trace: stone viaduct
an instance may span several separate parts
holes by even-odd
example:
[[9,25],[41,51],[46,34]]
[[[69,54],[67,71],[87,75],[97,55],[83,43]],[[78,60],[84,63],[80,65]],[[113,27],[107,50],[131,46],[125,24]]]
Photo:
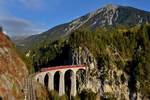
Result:
[[[35,80],[46,86],[46,87],[49,91],[56,90],[58,91],[60,96],[64,94],[65,94],[65,83],[68,79],[69,81],[69,79],[68,75],[70,74],[70,91],[69,91],[71,96],[75,96],[77,92],[76,87],[76,80],[77,72],[80,70],[85,70],[85,66],[83,65],[69,65],[65,66],[59,66],[46,68],[42,68],[41,71],[35,74],[34,77]],[[54,80],[58,79],[57,80],[57,81]],[[46,79],[47,81],[47,82],[45,81]],[[68,72],[69,74],[67,74]],[[56,85],[57,84],[59,85]]]

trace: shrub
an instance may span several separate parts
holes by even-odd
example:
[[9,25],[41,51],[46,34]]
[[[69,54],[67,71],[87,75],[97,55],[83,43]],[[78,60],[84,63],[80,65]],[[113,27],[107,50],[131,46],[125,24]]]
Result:
[[83,100],[96,100],[96,93],[95,93],[90,90],[83,90],[80,95],[80,99]]
[[49,94],[49,96],[50,100],[60,100],[59,95],[60,94],[56,91],[51,91]]

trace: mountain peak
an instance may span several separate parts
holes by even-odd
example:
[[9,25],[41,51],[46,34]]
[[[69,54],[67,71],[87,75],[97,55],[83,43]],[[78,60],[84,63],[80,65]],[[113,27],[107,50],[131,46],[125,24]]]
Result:
[[105,8],[110,9],[117,9],[119,6],[115,4],[107,4],[105,7]]
[[[108,4],[104,6],[95,10],[95,11],[90,12],[80,17],[75,19],[70,22],[60,25],[53,27],[55,28],[50,29],[42,34],[35,35],[25,39],[25,41],[27,45],[27,47],[31,47],[27,44],[30,44],[29,40],[34,41],[35,41],[36,44],[36,40],[37,41],[45,39],[45,40],[49,38],[53,40],[56,40],[62,37],[66,36],[70,34],[75,30],[84,27],[86,27],[90,29],[94,30],[99,27],[105,27],[107,28],[108,26],[113,27],[119,26],[121,25],[126,27],[130,27],[147,23],[150,23],[150,12],[144,11],[137,8],[132,7],[128,6],[125,6],[113,4]],[[21,43],[20,43],[21,45],[23,44]]]

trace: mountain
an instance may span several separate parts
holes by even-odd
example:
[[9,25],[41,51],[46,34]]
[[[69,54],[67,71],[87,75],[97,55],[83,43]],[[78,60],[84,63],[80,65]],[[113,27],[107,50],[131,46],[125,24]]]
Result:
[[[47,43],[46,42],[37,44],[34,48],[34,45],[27,54],[27,58],[30,59],[36,71],[40,71],[41,68],[49,66],[66,65],[79,65],[83,64],[86,65],[86,70],[87,74],[80,73],[76,76],[81,76],[81,78],[86,75],[86,80],[82,79],[78,79],[77,81],[78,85],[77,90],[80,96],[85,89],[87,92],[91,91],[98,94],[100,90],[100,95],[107,100],[118,100],[116,99],[123,100],[140,100],[144,98],[143,100],[149,100],[150,96],[150,38],[150,25],[146,25],[136,26],[128,29],[114,28],[113,30],[107,29],[99,28],[95,31],[91,31],[90,29],[78,29],[72,32],[68,38],[60,39]],[[97,99],[92,99],[95,100]]]
[[22,39],[18,41],[17,40],[17,45],[22,47],[23,48],[28,48],[32,47],[32,45],[38,42],[46,40],[55,40],[60,38],[61,37],[67,36],[74,30],[78,29],[82,27],[86,27],[94,30],[99,27],[108,27],[123,26],[128,27],[137,25],[146,23],[150,23],[150,12],[145,11],[135,8],[126,6],[122,6],[118,5],[109,4],[103,7],[78,18],[70,22],[56,26],[51,29],[50,29],[47,31],[37,35],[29,36],[28,38]]
[[23,95],[22,88],[23,90],[23,82],[25,77],[27,77],[28,73],[28,72],[27,68],[25,64],[16,51],[16,50],[10,40],[7,36],[3,34],[2,28],[0,28],[0,100],[8,100],[12,99],[16,100],[20,100],[24,98]]
[[[108,5],[93,12],[89,13],[68,23],[61,25],[55,27],[41,34],[32,36],[25,39],[21,44],[25,45],[20,48],[22,49],[26,48],[30,50],[26,55],[27,58],[30,59],[35,69],[35,71],[39,71],[42,67],[61,65],[73,65],[86,64],[86,74],[84,72],[78,73],[77,76],[81,76],[81,80],[79,77],[77,80],[78,85],[77,87],[77,91],[80,96],[84,95],[82,100],[86,100],[84,98],[88,97],[88,93],[93,99],[93,94],[89,94],[89,90],[95,93],[94,94],[98,94],[103,98],[107,100],[143,100],[149,100],[150,96],[150,33],[150,24],[148,24],[150,21],[150,13],[145,11],[140,10],[135,8],[122,6],[112,5]],[[86,76],[86,80],[84,76]]]

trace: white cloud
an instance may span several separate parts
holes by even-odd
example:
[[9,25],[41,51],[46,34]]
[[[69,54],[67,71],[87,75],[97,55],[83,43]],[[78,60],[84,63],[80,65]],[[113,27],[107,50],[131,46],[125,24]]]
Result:
[[[13,9],[14,6],[20,6],[16,8],[21,8],[31,10],[35,10],[39,11],[44,9],[45,10],[51,10],[51,11],[56,8],[56,6],[60,5],[60,4],[62,0],[0,0],[0,26],[3,26],[4,29],[10,36],[15,35],[26,35],[37,34],[42,32],[48,29],[49,28],[48,25],[41,25],[42,22],[39,22],[40,19],[35,22],[30,21],[22,18],[14,17],[16,16],[18,15],[13,14],[10,9]],[[16,13],[18,9],[15,9]],[[30,15],[30,12],[29,13]]]
[[31,23],[27,20],[19,18],[18,18],[11,16],[0,16],[0,22],[4,24],[14,25],[15,26],[19,26],[19,24],[21,28],[23,24],[24,27],[25,26],[29,26]]
[[40,9],[36,9],[44,4],[41,2],[44,0],[0,0],[0,26],[4,27],[3,28],[9,36],[18,35],[26,35],[37,34],[42,32],[46,30],[47,30],[47,26],[45,25],[41,25],[41,23],[39,24],[22,18],[15,17],[7,8],[9,5],[9,4],[12,5],[16,3],[18,4],[16,5],[23,6],[30,9],[30,8],[32,9],[33,8],[38,10]]
[[2,17],[1,15],[0,20],[0,26],[2,26],[9,36],[18,35],[26,35],[37,34],[42,32],[46,30],[45,26],[34,23],[24,19],[13,17],[15,16],[4,16]]

